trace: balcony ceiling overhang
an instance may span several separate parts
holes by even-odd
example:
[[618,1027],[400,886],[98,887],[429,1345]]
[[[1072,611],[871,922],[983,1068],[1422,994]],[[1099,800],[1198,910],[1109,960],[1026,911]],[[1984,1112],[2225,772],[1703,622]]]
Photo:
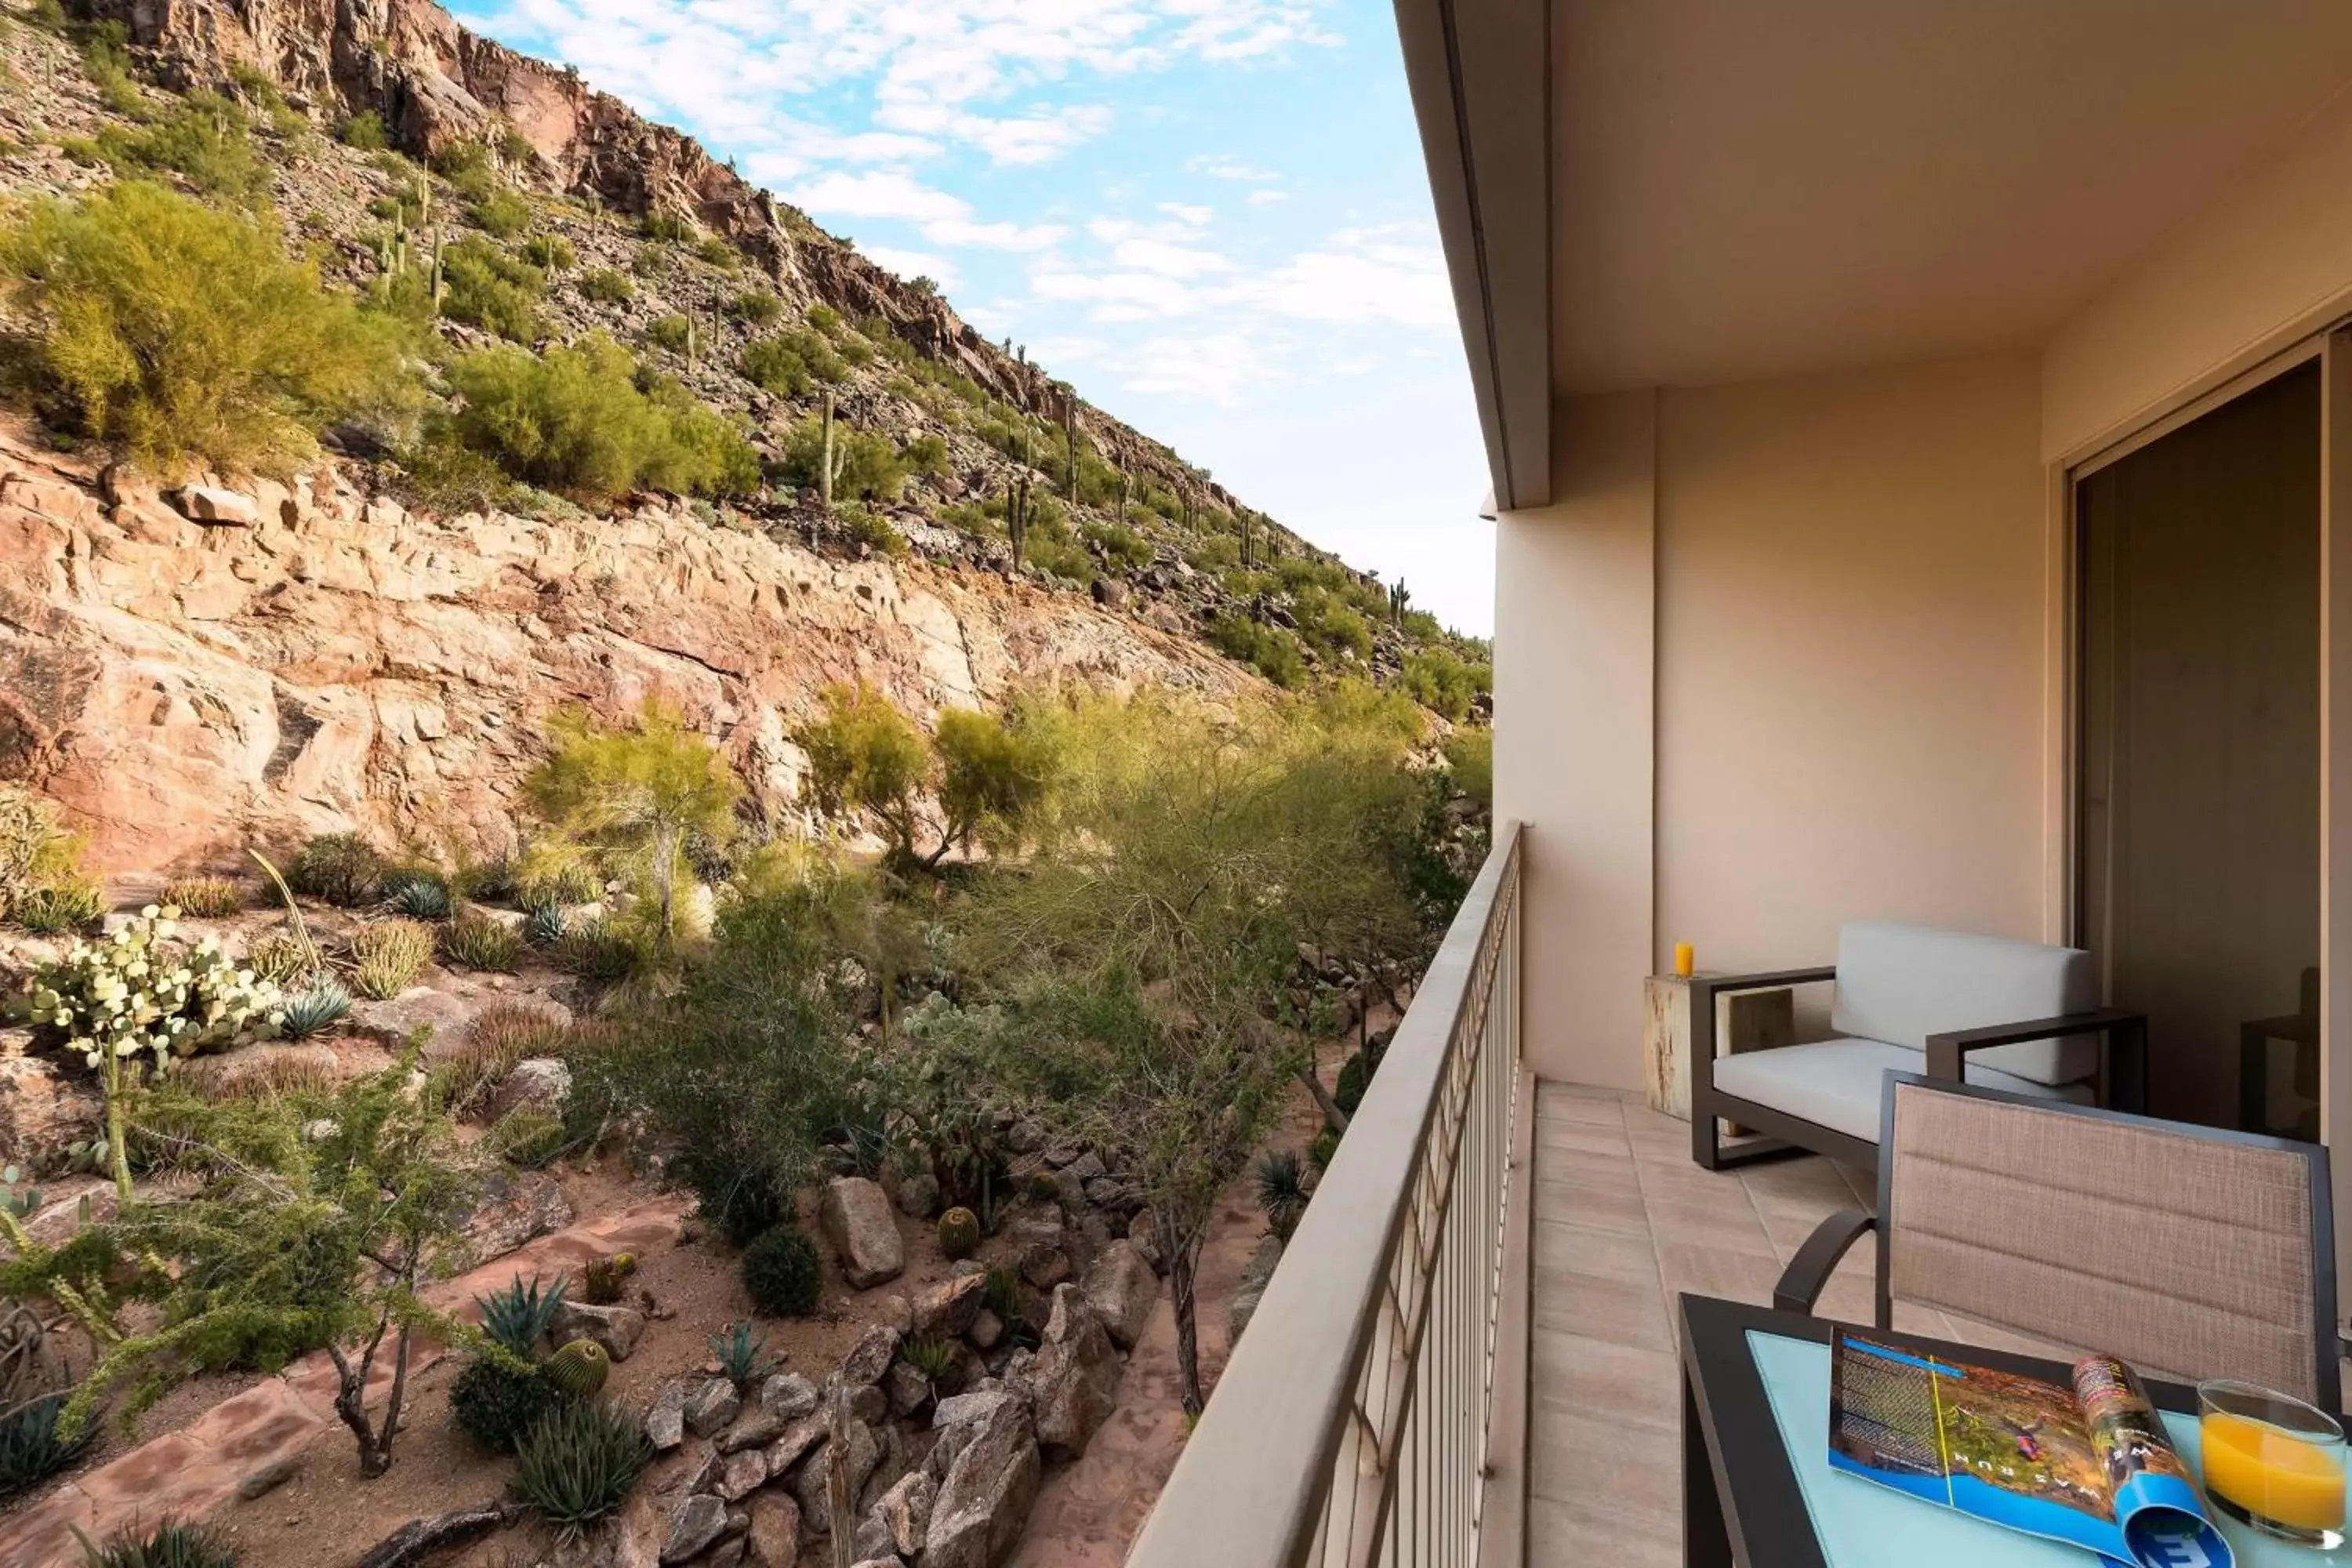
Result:
[[1549,397],[1637,386],[1710,384],[1926,358],[2037,342],[2161,239],[2283,146],[2352,83],[2352,6],[2340,0],[1398,0],[1400,26],[1502,505],[1525,507],[1549,498]]

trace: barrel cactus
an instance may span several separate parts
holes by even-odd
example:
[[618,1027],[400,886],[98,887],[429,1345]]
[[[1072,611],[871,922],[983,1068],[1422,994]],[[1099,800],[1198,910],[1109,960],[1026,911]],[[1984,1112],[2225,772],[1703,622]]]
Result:
[[542,1374],[558,1389],[575,1399],[591,1398],[603,1389],[610,1372],[610,1358],[603,1346],[591,1340],[578,1338],[559,1348],[541,1367]]
[[982,1236],[981,1223],[977,1215],[969,1207],[958,1206],[949,1210],[940,1216],[937,1227],[938,1241],[943,1255],[950,1260],[961,1260],[971,1257],[978,1250]]

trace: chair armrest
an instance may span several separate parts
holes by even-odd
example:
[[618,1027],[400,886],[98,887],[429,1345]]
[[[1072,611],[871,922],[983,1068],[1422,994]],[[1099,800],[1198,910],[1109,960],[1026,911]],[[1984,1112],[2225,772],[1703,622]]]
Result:
[[1809,1314],[1837,1266],[1856,1240],[1876,1228],[1876,1216],[1858,1209],[1848,1209],[1827,1217],[1798,1249],[1773,1290],[1774,1310]]
[[1736,975],[1694,977],[1692,987],[1696,998],[1723,993],[1776,988],[1835,980],[1836,971],[1833,964],[1801,969]]
[[2114,1009],[2101,1009],[2050,1018],[1930,1035],[1926,1041],[1928,1078],[1960,1082],[1965,1054],[1972,1050],[2082,1034],[2107,1034],[2120,1038],[2145,1034],[2146,1016],[2142,1013]]

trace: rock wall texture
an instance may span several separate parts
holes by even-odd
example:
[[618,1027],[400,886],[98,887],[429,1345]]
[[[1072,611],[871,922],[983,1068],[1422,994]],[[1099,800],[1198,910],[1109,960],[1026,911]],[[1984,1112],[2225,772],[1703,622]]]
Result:
[[236,861],[245,845],[356,826],[388,841],[458,839],[485,851],[509,842],[519,782],[540,756],[540,719],[573,701],[618,716],[659,695],[726,749],[770,821],[793,821],[803,757],[789,737],[830,682],[865,677],[913,713],[995,701],[1015,684],[1071,681],[1120,689],[1152,681],[1228,695],[1254,679],[1180,633],[1083,600],[951,565],[828,559],[780,532],[705,522],[692,510],[655,502],[619,517],[425,516],[363,489],[364,468],[329,461],[291,483],[159,492],[134,475],[44,452],[22,426],[0,422],[0,776],[28,781],[61,802],[90,837],[94,867],[110,873],[176,871]]

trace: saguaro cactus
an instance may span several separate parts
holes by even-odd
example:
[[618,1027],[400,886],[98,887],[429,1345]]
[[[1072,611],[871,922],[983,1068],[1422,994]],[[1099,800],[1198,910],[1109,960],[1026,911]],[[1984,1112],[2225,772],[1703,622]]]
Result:
[[1411,599],[1410,592],[1401,578],[1398,583],[1391,586],[1389,593],[1392,625],[1401,629],[1402,617]]
[[1024,563],[1028,511],[1029,478],[1024,473],[1008,491],[1008,530],[1015,571]]
[[828,389],[823,398],[819,475],[820,504],[829,511],[833,502],[835,439],[835,395]]
[[1065,401],[1064,432],[1066,438],[1066,494],[1074,504],[1077,500],[1079,474],[1078,446],[1075,395]]
[[1240,534],[1240,550],[1241,564],[1245,568],[1253,568],[1255,563],[1255,556],[1254,515],[1247,509],[1236,509],[1236,519]]
[[444,300],[446,285],[442,232],[436,227],[434,232],[431,271],[431,298],[434,315],[437,316],[440,312]]

